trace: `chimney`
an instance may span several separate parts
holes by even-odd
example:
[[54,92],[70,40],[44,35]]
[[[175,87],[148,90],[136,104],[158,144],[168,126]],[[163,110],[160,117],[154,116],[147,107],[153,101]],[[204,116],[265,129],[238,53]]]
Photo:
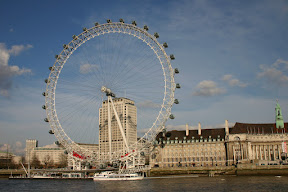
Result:
[[201,135],[201,123],[199,121],[198,126],[198,135]]
[[229,127],[228,120],[225,120],[225,134],[228,135],[229,135]]
[[189,128],[187,123],[186,126],[186,137],[189,136]]

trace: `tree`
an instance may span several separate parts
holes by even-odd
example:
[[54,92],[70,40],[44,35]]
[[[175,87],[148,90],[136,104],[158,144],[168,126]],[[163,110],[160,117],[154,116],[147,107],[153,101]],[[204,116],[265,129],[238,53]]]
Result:
[[45,168],[47,168],[53,166],[54,164],[53,160],[52,160],[50,155],[46,155],[44,158],[43,163],[44,161]]
[[61,154],[59,163],[59,167],[64,168],[68,166],[68,162],[67,155],[65,154]]
[[39,168],[41,165],[39,160],[35,154],[34,154],[31,161],[30,162],[31,166],[35,168]]

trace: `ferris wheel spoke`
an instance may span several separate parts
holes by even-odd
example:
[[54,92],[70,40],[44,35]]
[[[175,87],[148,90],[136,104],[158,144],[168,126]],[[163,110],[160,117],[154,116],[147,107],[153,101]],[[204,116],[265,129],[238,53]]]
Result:
[[[66,106],[66,109],[67,110],[69,110],[69,113],[64,116],[61,117],[64,119],[69,116],[70,118],[72,115],[73,114],[79,112],[82,107],[83,109],[83,106],[87,106],[90,105],[93,100],[95,100],[95,96],[93,96],[88,99],[82,100],[75,103],[76,102],[71,103],[70,106]],[[66,111],[62,110],[61,110],[60,109],[60,114]],[[61,103],[56,103],[59,105],[65,107],[65,106],[61,105]]]

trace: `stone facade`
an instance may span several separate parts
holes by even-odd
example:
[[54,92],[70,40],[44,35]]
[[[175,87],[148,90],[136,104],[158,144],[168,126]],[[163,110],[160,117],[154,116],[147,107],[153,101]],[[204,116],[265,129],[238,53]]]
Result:
[[287,131],[288,124],[284,122],[284,128],[277,129],[275,124],[252,124],[236,123],[232,129],[230,129],[229,135],[226,135],[226,139],[228,155],[229,164],[246,163],[257,163],[261,162],[261,164],[279,164],[283,157],[287,156],[287,150],[285,153],[285,144],[287,149],[288,136]]
[[181,166],[187,167],[212,166],[225,165],[226,161],[225,138],[225,129],[223,128],[221,129],[204,129],[180,131],[175,130],[167,132],[164,136],[162,132],[159,134],[155,143],[155,147],[154,152],[151,156],[150,163],[151,166],[162,167],[172,167]]
[[44,165],[48,162],[53,165],[62,163],[62,162],[66,155],[64,154],[65,148],[61,147],[62,146],[56,147],[38,147],[38,141],[36,140],[32,140],[28,139],[30,140],[26,140],[26,153],[25,157],[26,163],[31,162],[29,163],[33,162],[34,157],[35,158],[39,161],[41,165]]
[[235,165],[239,163],[252,163],[264,165],[285,163],[287,155],[287,151],[288,136],[287,131],[288,123],[284,123],[284,128],[280,129],[276,129],[276,124],[259,124],[237,123],[231,128],[228,127],[228,122],[226,121],[226,128],[204,129],[193,130],[179,131],[174,130],[168,132],[165,134],[161,133],[157,136],[155,144],[154,154],[151,155],[150,162],[152,167],[156,167],[195,166],[212,166]]

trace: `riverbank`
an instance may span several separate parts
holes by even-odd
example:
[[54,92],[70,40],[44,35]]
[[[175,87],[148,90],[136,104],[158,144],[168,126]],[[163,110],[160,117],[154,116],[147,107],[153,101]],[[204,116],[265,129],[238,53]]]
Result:
[[172,175],[188,175],[193,174],[191,175],[206,176],[225,175],[250,176],[255,176],[260,175],[258,176],[269,175],[275,176],[282,175],[288,175],[288,166],[286,165],[271,165],[263,166],[247,164],[244,164],[240,165],[240,163],[237,167],[233,166],[228,166],[206,167],[182,167],[160,168],[153,168],[148,172],[148,176],[154,177]]
[[[228,166],[206,167],[181,167],[159,168],[152,168],[147,174],[148,177],[160,177],[172,175],[179,175],[202,176],[211,176],[209,177],[220,175],[226,175],[249,176],[261,176],[268,175],[277,176],[282,175],[280,176],[288,175],[288,165],[264,165],[258,166],[260,165],[246,164],[239,164],[237,167],[233,166]],[[0,169],[0,178],[7,178],[11,175],[26,175],[25,171],[22,169]],[[35,171],[31,170],[31,173],[38,172],[42,170]],[[65,171],[57,170],[57,172],[67,172],[67,170]],[[86,172],[93,172],[93,169]],[[86,170],[82,170],[83,173]],[[45,170],[48,171],[50,170]]]

